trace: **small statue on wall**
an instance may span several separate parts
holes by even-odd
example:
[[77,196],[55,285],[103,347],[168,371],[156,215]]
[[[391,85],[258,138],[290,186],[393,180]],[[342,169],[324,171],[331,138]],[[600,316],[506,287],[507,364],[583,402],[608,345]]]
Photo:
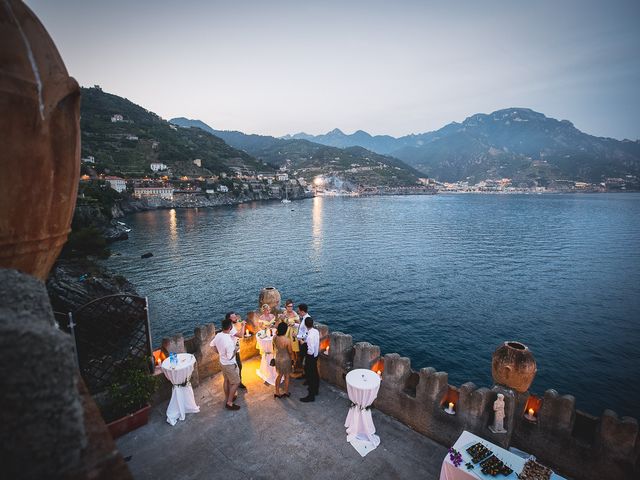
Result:
[[495,413],[493,425],[488,428],[494,433],[506,433],[506,430],[504,428],[505,408],[504,395],[499,393],[496,400],[493,405],[493,409]]

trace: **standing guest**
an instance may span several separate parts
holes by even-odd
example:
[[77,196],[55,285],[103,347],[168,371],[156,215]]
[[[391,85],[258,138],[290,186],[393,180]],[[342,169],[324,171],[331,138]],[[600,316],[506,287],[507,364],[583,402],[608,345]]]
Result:
[[275,315],[271,313],[271,307],[267,304],[263,304],[261,308],[261,314],[259,318],[260,323],[263,328],[269,328],[271,324],[275,319]]
[[313,320],[309,315],[305,320],[305,325],[307,329],[306,343],[307,347],[305,362],[305,373],[308,384],[308,395],[305,397],[299,400],[303,402],[312,402],[315,400],[315,396],[319,394],[319,376],[317,368],[317,360],[319,352],[320,341],[319,332],[314,326]]
[[222,332],[216,334],[210,345],[214,347],[218,352],[224,380],[223,387],[226,401],[225,408],[229,410],[239,410],[240,406],[236,405],[233,401],[240,381],[238,366],[236,362],[235,338],[231,336],[232,323],[231,319],[225,318],[222,323]]
[[236,351],[236,362],[238,366],[239,372],[240,381],[239,388],[245,390],[246,390],[246,386],[242,382],[242,364],[240,356],[240,339],[244,337],[245,334],[246,322],[242,321],[239,315],[232,311],[226,314],[224,318],[232,320],[232,328],[230,334],[233,337],[235,337]]
[[[273,350],[275,354],[275,366],[277,374],[275,381],[275,391],[274,398],[290,397],[289,388],[290,375],[292,371],[292,351],[291,340],[287,335],[288,327],[286,323],[282,322],[277,326],[277,334],[273,339]],[[285,392],[281,395],[279,389],[281,381],[284,376],[284,388]]]
[[297,366],[298,363],[298,354],[300,350],[299,343],[297,337],[297,331],[298,333],[300,319],[298,314],[294,310],[294,305],[292,299],[287,299],[285,302],[285,310],[284,315],[289,327],[287,331],[287,335],[291,342],[293,355],[291,356]]
[[[298,330],[297,337],[299,344],[299,351],[297,368],[302,369],[305,359],[307,351],[307,346],[305,342],[307,335],[307,328],[305,322],[306,318],[311,318],[308,312],[308,307],[306,303],[302,303],[298,305],[298,312],[300,319],[300,326]],[[304,376],[300,378],[304,378]]]

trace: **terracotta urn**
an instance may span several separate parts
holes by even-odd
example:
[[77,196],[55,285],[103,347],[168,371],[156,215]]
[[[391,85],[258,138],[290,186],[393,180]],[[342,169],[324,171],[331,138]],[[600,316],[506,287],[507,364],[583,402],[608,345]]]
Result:
[[77,82],[69,76],[62,60],[50,36],[31,10],[20,0],[5,0],[0,11],[0,146],[0,164],[2,168],[0,181],[0,267],[16,269],[44,280],[67,239],[75,205],[79,176],[80,152],[80,130],[79,119],[80,91]]
[[507,341],[497,348],[492,355],[492,374],[495,384],[502,385],[513,389],[521,393],[526,392],[534,380],[537,370],[536,362],[532,353],[525,344],[515,341]]
[[259,304],[258,309],[261,309],[262,305],[267,304],[269,305],[272,311],[280,306],[281,296],[278,290],[274,287],[265,287],[260,291],[259,300]]

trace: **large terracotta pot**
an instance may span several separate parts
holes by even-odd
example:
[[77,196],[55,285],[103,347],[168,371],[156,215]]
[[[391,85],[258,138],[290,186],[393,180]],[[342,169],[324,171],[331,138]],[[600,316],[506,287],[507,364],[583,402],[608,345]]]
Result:
[[260,291],[259,300],[259,310],[264,304],[268,304],[272,310],[276,308],[279,308],[281,300],[281,296],[278,290],[274,287],[265,287]]
[[529,388],[535,377],[537,370],[536,362],[532,353],[527,346],[519,342],[513,341],[507,341],[497,348],[493,354],[492,359],[492,375],[495,383],[511,388],[519,392],[526,392]]
[[50,36],[32,12],[20,0],[6,0],[0,9],[0,146],[0,164],[3,170],[0,179],[0,267],[16,269],[44,280],[67,238],[75,204],[79,178],[80,144],[79,110],[80,92],[77,82],[69,76],[62,60]]

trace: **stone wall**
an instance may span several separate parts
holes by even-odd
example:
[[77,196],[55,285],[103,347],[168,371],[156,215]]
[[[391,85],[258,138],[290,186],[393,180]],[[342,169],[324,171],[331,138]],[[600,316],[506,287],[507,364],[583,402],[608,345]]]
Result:
[[[575,409],[575,398],[569,395],[559,395],[555,390],[548,390],[540,400],[535,423],[525,419],[524,414],[530,394],[517,392],[501,386],[479,387],[470,382],[457,387],[448,384],[448,373],[425,367],[416,372],[411,369],[410,359],[394,353],[382,355],[379,347],[365,342],[353,344],[352,337],[340,332],[324,332],[329,341],[329,355],[322,353],[318,368],[322,379],[345,390],[345,376],[350,369],[365,368],[381,372],[382,382],[374,407],[444,445],[452,445],[464,429],[506,448],[512,446],[532,454],[560,473],[570,477],[589,479],[613,478],[620,479],[640,478],[640,442],[638,434],[638,421],[630,417],[619,418],[614,411],[606,410],[600,418],[588,415]],[[493,434],[488,427],[493,421],[493,404],[499,392],[505,395],[505,422],[506,434]],[[455,402],[456,415],[449,415],[443,411],[449,401]]]
[[[464,429],[505,448],[514,447],[534,455],[544,463],[565,476],[588,479],[614,478],[619,480],[640,478],[640,446],[638,420],[628,417],[619,418],[614,411],[606,410],[600,418],[575,410],[575,398],[549,389],[536,403],[536,422],[528,421],[524,416],[530,396],[529,392],[519,393],[501,386],[479,387],[470,382],[458,387],[448,384],[448,374],[429,367],[414,371],[409,358],[393,353],[382,355],[380,347],[366,342],[353,344],[352,336],[339,332],[329,332],[328,327],[317,323],[321,338],[321,351],[319,364],[320,378],[346,391],[345,375],[352,369],[363,368],[381,372],[382,383],[374,407],[386,414],[394,417],[410,427],[444,445],[452,445]],[[195,328],[194,336],[184,340],[182,334],[171,338],[171,351],[193,353],[198,360],[197,377],[202,380],[221,371],[218,357],[208,345],[216,334],[213,324]],[[493,405],[498,393],[504,394],[507,434],[495,434],[487,428],[493,423]],[[241,340],[241,356],[243,360],[257,355],[255,336]],[[450,401],[455,404],[456,415],[448,414],[443,410]],[[170,395],[170,386],[160,397],[167,400]]]

